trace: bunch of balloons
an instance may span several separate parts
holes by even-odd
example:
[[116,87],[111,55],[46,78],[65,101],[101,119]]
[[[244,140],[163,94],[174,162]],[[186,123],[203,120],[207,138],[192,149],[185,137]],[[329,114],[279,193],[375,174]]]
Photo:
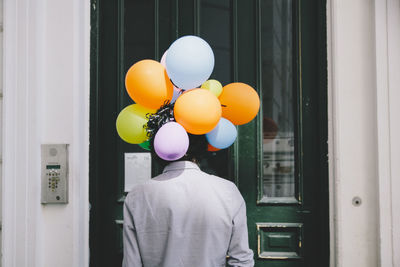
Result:
[[174,121],[167,122],[159,129],[154,138],[154,150],[160,158],[171,161],[176,160],[184,156],[189,146],[188,133],[199,135],[205,134],[209,144],[209,151],[215,151],[226,148],[233,144],[237,136],[237,130],[235,125],[242,125],[249,122],[257,115],[260,105],[259,97],[256,91],[249,85],[242,83],[231,83],[222,87],[221,83],[213,79],[208,80],[214,68],[214,54],[208,43],[199,37],[195,36],[185,36],[176,40],[164,54],[160,62],[146,59],[135,63],[127,72],[125,81],[126,89],[129,95],[136,104],[129,105],[120,112],[116,121],[117,132],[124,141],[133,144],[138,144],[143,148],[148,150],[150,145],[145,127],[148,120],[145,114],[154,114],[167,101],[174,104]]

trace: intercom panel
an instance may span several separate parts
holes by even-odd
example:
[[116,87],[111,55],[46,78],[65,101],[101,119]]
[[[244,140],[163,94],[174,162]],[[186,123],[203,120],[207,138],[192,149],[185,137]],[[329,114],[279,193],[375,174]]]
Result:
[[41,204],[63,204],[68,203],[68,144],[42,144],[41,149],[41,153],[42,165],[41,167],[42,181]]

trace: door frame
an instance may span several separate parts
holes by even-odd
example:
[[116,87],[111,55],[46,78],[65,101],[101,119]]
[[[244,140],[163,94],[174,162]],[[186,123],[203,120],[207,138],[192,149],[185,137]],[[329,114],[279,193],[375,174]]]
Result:
[[[375,183],[380,186],[381,194],[362,191],[363,195],[363,201],[371,202],[378,199],[380,204],[363,211],[364,216],[379,218],[381,225],[392,225],[394,231],[388,231],[389,227],[382,229],[377,229],[371,234],[383,237],[382,241],[367,247],[363,244],[367,244],[367,236],[358,239],[354,237],[349,229],[344,229],[341,225],[355,225],[351,219],[343,217],[343,213],[352,212],[351,199],[341,200],[350,193],[345,193],[350,181],[345,181],[341,178],[354,174],[354,170],[348,167],[343,168],[344,155],[360,156],[358,148],[353,146],[344,147],[349,143],[344,136],[342,125],[351,123],[351,118],[341,116],[348,108],[348,103],[342,101],[348,87],[340,88],[338,84],[351,84],[362,87],[363,85],[360,81],[352,82],[339,70],[346,69],[347,62],[338,60],[345,55],[349,55],[346,50],[346,45],[349,41],[355,46],[363,47],[374,45],[385,48],[385,41],[389,47],[396,47],[397,39],[388,40],[387,35],[382,35],[389,28],[385,23],[390,18],[395,20],[399,18],[399,14],[390,12],[389,8],[393,1],[387,0],[379,3],[376,1],[367,5],[360,3],[341,2],[337,0],[328,0],[326,21],[327,25],[327,53],[329,78],[328,83],[328,117],[329,133],[328,137],[329,169],[329,199],[330,265],[335,266],[339,264],[346,265],[351,265],[351,259],[342,256],[344,252],[342,247],[344,243],[352,244],[357,243],[362,245],[352,247],[348,253],[355,255],[376,251],[375,260],[381,255],[379,261],[383,262],[389,259],[393,259],[393,249],[399,246],[398,241],[393,243],[391,237],[395,231],[399,232],[399,223],[394,223],[385,219],[393,215],[394,208],[384,209],[392,204],[399,205],[399,199],[393,196],[400,196],[400,187],[392,188],[392,195],[384,195],[390,189],[390,181],[395,181],[385,171],[384,166],[373,166],[369,167],[361,164],[361,168],[368,167],[371,173],[379,173],[379,180]],[[382,162],[395,162],[389,146],[384,140],[388,140],[389,133],[394,130],[390,126],[399,127],[394,119],[390,118],[386,108],[390,106],[392,110],[399,110],[389,104],[394,100],[388,100],[389,86],[381,85],[379,93],[379,102],[377,108],[379,119],[391,123],[384,123],[377,134],[382,146],[379,147],[379,155],[371,157]],[[354,35],[350,36],[345,35],[351,39],[342,38],[350,22],[348,14],[351,13],[357,19],[364,16],[368,18],[372,10],[375,15],[375,19],[372,23],[359,26],[363,33],[370,32],[371,26],[375,26],[378,32],[371,34],[372,38],[366,42]],[[96,62],[96,33],[97,28],[96,1],[92,0],[91,71],[91,91],[96,84],[96,77],[93,69]],[[379,73],[381,79],[387,76],[383,73],[390,73],[385,67],[385,62],[374,62],[370,60],[372,70],[363,76],[378,76],[377,71],[384,71]],[[375,110],[370,110],[364,114],[358,114],[358,119],[365,119],[376,116]],[[369,88],[368,98],[376,95],[374,89]],[[371,50],[363,50],[362,55],[366,57],[370,56]],[[358,61],[358,57],[352,53],[352,64]],[[363,188],[364,182],[357,180],[356,184]],[[379,55],[387,59],[387,54],[381,51]],[[356,93],[355,98],[360,97],[360,102],[363,98],[362,94]],[[90,179],[90,188],[97,181]],[[399,70],[391,64],[389,70]],[[384,38],[378,40],[378,35]],[[93,153],[90,158],[93,163]],[[393,248],[387,251],[383,248]],[[348,20],[341,20],[344,16]],[[92,94],[91,100],[96,96]],[[360,227],[365,229],[365,225]]]
[[[330,234],[331,266],[400,266],[400,255],[395,251],[400,251],[400,173],[399,163],[400,159],[399,146],[400,122],[397,117],[400,112],[400,95],[398,91],[400,63],[400,35],[398,29],[400,22],[400,12],[398,0],[353,1],[327,0],[327,11],[328,89],[329,161],[330,215]],[[354,206],[352,201],[356,197],[361,197],[361,205]]]
[[[98,183],[96,176],[98,161],[98,150],[99,144],[97,132],[100,130],[99,125],[99,102],[97,93],[98,89],[99,39],[99,1],[91,0],[96,8],[92,8],[91,19],[92,26],[91,29],[91,78],[90,83],[91,87],[90,110],[91,115],[90,126],[90,184],[89,186],[90,190],[89,195],[92,202],[99,197],[97,193]],[[324,188],[318,188],[318,190],[324,193],[324,197],[320,213],[322,218],[319,218],[323,235],[324,244],[329,244],[329,211],[328,201],[329,199],[328,181],[327,142],[327,134],[328,130],[326,109],[320,108],[320,116],[318,116],[318,130],[320,138],[318,144],[321,149],[317,155],[313,155],[313,159],[318,161],[320,174],[323,179],[320,186]],[[322,13],[317,17],[316,13],[312,18],[312,21],[306,18],[305,23],[298,25],[304,37],[308,34],[301,29],[314,22],[318,24],[319,29],[313,29],[318,34],[318,38],[313,36],[312,40],[318,42],[318,51],[317,64],[322,70],[326,69],[326,47],[322,44],[326,44],[326,30],[324,27],[326,24],[325,6],[320,3],[315,10]],[[327,75],[326,71],[322,71],[320,75],[312,82],[313,86],[318,86],[318,88],[327,88]],[[95,237],[92,230],[96,228],[97,219],[94,208],[90,215],[91,220],[90,227],[95,227],[90,230],[89,244],[96,244]],[[319,101],[313,105],[327,107],[327,90],[323,90],[316,97]],[[329,261],[329,245],[321,251],[327,263]],[[310,51],[302,52],[302,56],[306,56]],[[237,160],[237,156],[232,152],[233,160]],[[298,64],[301,70],[301,58]],[[123,12],[119,9],[124,7],[119,7],[118,12]],[[308,74],[307,80],[311,79]],[[308,0],[307,4],[312,4]],[[260,130],[258,126],[256,130]],[[306,1],[299,1],[301,3]],[[197,0],[193,0],[197,3]]]

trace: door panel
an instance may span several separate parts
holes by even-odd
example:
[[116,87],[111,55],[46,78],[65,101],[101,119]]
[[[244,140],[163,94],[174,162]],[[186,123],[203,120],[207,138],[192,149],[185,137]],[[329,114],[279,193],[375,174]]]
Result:
[[[328,266],[328,199],[326,153],[326,85],[325,10],[322,2],[310,0],[255,0],[251,1],[229,0],[92,0],[91,106],[90,189],[91,214],[90,231],[91,266],[120,266],[122,257],[122,206],[125,196],[124,187],[124,152],[146,152],[138,146],[126,144],[118,136],[115,130],[115,120],[120,110],[132,103],[124,88],[124,76],[129,67],[137,61],[148,58],[158,60],[171,43],[180,36],[191,34],[198,35],[208,41],[214,51],[216,64],[211,78],[217,79],[223,84],[235,81],[245,82],[254,87],[260,95],[262,103],[259,115],[251,122],[238,128],[238,140],[230,149],[212,153],[201,161],[201,169],[235,182],[245,199],[247,208],[250,247],[255,251],[256,266]],[[152,174],[157,175],[162,169],[153,161]]]

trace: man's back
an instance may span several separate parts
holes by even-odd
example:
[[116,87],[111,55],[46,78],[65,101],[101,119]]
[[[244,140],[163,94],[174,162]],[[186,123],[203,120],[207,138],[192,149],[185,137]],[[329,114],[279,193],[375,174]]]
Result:
[[226,256],[230,255],[229,264],[233,266],[253,266],[253,253],[248,247],[247,227],[244,200],[234,184],[224,179],[209,175],[201,171],[195,163],[180,161],[168,165],[162,174],[154,178],[147,183],[137,186],[129,193],[125,202],[124,217],[124,266],[165,267],[202,267],[225,266]]

